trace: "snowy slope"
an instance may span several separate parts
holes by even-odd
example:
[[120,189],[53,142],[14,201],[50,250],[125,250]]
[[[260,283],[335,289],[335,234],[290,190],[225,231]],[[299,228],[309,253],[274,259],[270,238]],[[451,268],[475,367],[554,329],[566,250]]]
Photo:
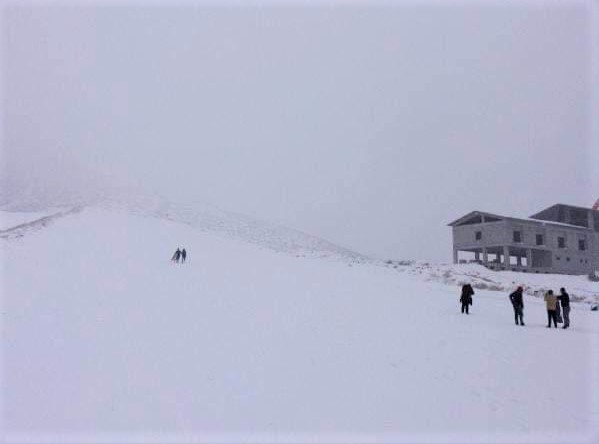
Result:
[[[213,205],[202,202],[181,204],[173,202],[155,194],[141,193],[126,189],[114,188],[82,195],[76,194],[49,198],[38,195],[36,190],[25,190],[20,194],[8,193],[5,197],[0,192],[0,220],[10,221],[22,219],[30,225],[14,227],[9,226],[0,228],[0,237],[18,237],[24,235],[29,228],[36,229],[44,223],[49,223],[71,212],[76,212],[84,208],[100,208],[107,210],[152,217],[169,221],[185,224],[200,230],[212,232],[224,237],[238,239],[273,250],[300,256],[331,257],[341,257],[354,263],[369,260],[365,256],[322,239],[291,228],[256,219],[248,216],[223,210]],[[47,216],[47,219],[34,220],[36,214]]]
[[[160,217],[96,208],[64,215],[43,228],[18,237],[0,239],[2,266],[2,428],[5,441],[80,441],[94,438],[106,441],[135,442],[299,442],[596,442],[599,437],[599,314],[578,303],[573,307],[571,330],[546,330],[544,305],[536,298],[526,296],[525,327],[516,327],[505,293],[477,290],[471,316],[458,314],[458,288],[369,262],[353,263],[342,255],[320,258],[283,254],[231,235],[221,236],[185,219],[175,222]],[[191,256],[184,266],[169,262],[175,247],[185,245]]]

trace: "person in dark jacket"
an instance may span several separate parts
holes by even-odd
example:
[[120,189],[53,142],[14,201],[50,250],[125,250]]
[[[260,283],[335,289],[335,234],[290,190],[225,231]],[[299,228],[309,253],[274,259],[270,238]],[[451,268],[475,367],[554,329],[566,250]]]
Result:
[[177,248],[177,249],[173,255],[171,260],[177,263],[178,263],[181,256],[181,252],[179,248]]
[[520,285],[516,290],[509,295],[510,300],[512,304],[514,311],[515,320],[515,324],[518,325],[524,326],[523,317],[523,310],[524,306],[523,301],[523,289]]
[[461,308],[461,312],[464,313],[469,314],[469,305],[472,305],[472,295],[474,295],[474,291],[471,285],[469,284],[464,284],[462,287],[462,291],[460,299],[461,304],[462,304]]
[[560,295],[557,297],[561,304],[564,324],[563,329],[569,328],[570,322],[569,316],[570,310],[570,299],[569,295],[563,287],[560,290]]
[[187,254],[186,250],[185,249],[184,247],[181,252],[182,263],[185,263],[186,258]]

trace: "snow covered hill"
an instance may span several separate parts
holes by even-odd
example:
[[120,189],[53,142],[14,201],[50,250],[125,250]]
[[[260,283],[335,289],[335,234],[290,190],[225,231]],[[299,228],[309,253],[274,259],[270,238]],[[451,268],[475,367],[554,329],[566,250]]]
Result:
[[[341,257],[351,261],[358,262],[368,260],[365,256],[322,239],[287,227],[255,219],[244,215],[222,210],[212,205],[204,203],[186,204],[174,203],[160,196],[154,195],[116,192],[97,195],[92,199],[71,199],[55,201],[50,208],[38,199],[29,197],[0,205],[0,237],[19,237],[31,229],[35,229],[58,218],[85,208],[100,208],[106,210],[151,217],[184,224],[206,232],[212,232],[225,237],[238,239],[280,252],[292,254],[299,256],[334,257]],[[9,227],[6,221],[19,220],[21,225]]]
[[[483,282],[486,272],[470,267],[381,264],[318,239],[282,227],[240,222],[236,215],[141,202],[137,208],[112,202],[108,205],[16,217],[19,233],[3,226],[0,241],[2,309],[2,431],[5,442],[37,441],[216,442],[596,442],[599,435],[599,315],[584,304],[574,304],[571,329],[545,329],[546,314],[542,300],[525,296],[525,327],[515,326],[506,293],[478,288],[470,316],[459,314],[459,279],[474,271]],[[189,251],[188,263],[180,265],[169,260],[178,245]],[[552,277],[538,276],[539,285],[556,285]]]

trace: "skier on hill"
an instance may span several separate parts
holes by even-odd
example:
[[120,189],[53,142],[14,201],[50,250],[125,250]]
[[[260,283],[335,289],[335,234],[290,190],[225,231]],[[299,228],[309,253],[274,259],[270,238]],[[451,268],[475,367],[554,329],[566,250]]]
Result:
[[468,316],[469,312],[469,307],[472,303],[472,295],[474,295],[474,291],[471,285],[469,284],[464,284],[462,287],[462,291],[460,299],[461,305],[462,303],[461,310],[462,314],[465,312]]
[[184,247],[181,252],[182,263],[185,263],[186,258],[187,254],[186,250],[185,249]]
[[177,248],[177,249],[173,255],[171,261],[178,263],[181,256],[181,252],[179,248]]
[[560,295],[557,297],[561,304],[563,315],[564,324],[563,329],[567,329],[570,324],[569,316],[570,310],[570,299],[569,295],[563,287],[560,290]]
[[546,304],[548,319],[548,323],[547,328],[551,328],[551,323],[553,320],[554,327],[557,328],[557,314],[556,309],[558,302],[557,297],[554,295],[552,290],[548,290],[544,297]]
[[520,285],[516,290],[509,295],[510,300],[512,304],[514,311],[515,320],[515,324],[518,325],[524,326],[523,317],[523,310],[524,306],[523,301],[523,289]]

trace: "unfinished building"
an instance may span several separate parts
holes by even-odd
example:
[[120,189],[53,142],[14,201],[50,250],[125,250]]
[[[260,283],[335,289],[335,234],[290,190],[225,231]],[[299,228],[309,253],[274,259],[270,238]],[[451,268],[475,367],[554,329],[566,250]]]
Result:
[[494,270],[507,270],[538,273],[588,274],[599,270],[599,211],[594,209],[561,204],[556,204],[527,218],[508,217],[474,210],[449,224],[453,230],[453,263],[476,262]]

